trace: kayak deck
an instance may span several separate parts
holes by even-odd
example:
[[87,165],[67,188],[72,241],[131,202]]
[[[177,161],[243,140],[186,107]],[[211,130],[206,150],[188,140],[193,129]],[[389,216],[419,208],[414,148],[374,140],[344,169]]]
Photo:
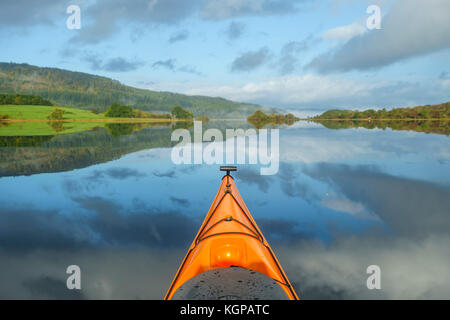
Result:
[[261,273],[247,269],[235,267],[228,267],[224,268],[218,268],[204,272],[187,281],[176,291],[172,297],[173,300],[288,300],[288,297],[280,285],[271,278]]
[[239,193],[232,177],[227,174],[223,178],[218,192],[211,206],[174,279],[164,299],[172,299],[175,293],[184,283],[200,274],[214,269],[239,267],[258,272],[271,278],[282,288],[289,299],[294,300],[298,298],[272,250],[254,220]]

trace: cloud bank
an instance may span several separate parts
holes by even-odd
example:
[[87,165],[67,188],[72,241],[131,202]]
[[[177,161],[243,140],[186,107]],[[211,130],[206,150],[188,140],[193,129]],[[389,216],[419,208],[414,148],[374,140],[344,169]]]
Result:
[[[369,31],[354,37],[337,49],[333,49],[313,59],[306,67],[322,73],[343,72],[354,70],[362,71],[376,69],[407,59],[435,52],[450,47],[450,21],[447,16],[450,11],[450,2],[446,0],[433,0],[429,1],[415,0],[400,0],[393,5],[392,10],[382,19],[382,29]],[[328,36],[335,37],[354,32],[347,27],[333,30]]]
[[[178,88],[178,90],[187,94],[219,96],[236,101],[250,102],[283,108],[290,107],[294,108],[307,107],[312,109],[349,108],[365,108],[372,107],[376,108],[410,106],[440,103],[450,100],[450,81],[443,79],[435,79],[431,81],[421,82],[410,81],[378,80],[369,78],[361,79],[355,79],[348,77],[338,77],[327,75],[304,74],[306,75],[290,75],[266,78],[255,81],[225,85],[219,85],[201,84]],[[266,61],[267,54],[258,51],[243,55],[235,67],[236,71],[247,71],[254,70]]]

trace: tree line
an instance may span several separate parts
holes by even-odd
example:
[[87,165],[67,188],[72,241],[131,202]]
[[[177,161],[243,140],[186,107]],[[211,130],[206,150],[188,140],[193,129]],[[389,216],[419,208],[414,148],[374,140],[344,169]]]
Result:
[[14,94],[0,94],[0,105],[34,105],[49,106],[53,106],[53,103],[48,100],[43,98],[40,96],[36,95]]
[[165,119],[180,119],[193,120],[193,114],[179,106],[174,107],[171,111],[171,114],[165,113],[159,113],[147,112],[137,109],[135,109],[131,106],[114,103],[108,109],[105,113],[105,117],[122,118],[142,118]]
[[314,117],[314,119],[332,119],[336,120],[341,119],[353,120],[360,119],[423,119],[439,119],[450,118],[450,102],[446,102],[438,105],[431,105],[419,106],[411,108],[396,108],[389,110],[384,109],[378,110],[369,109],[364,111],[350,110],[340,110],[336,109],[327,111],[318,116]]
[[293,114],[289,113],[285,115],[272,113],[270,114],[265,114],[263,111],[259,110],[247,118],[248,122],[258,129],[265,127],[267,125],[279,125],[286,124],[291,125],[295,122],[299,120],[299,118],[295,117]]

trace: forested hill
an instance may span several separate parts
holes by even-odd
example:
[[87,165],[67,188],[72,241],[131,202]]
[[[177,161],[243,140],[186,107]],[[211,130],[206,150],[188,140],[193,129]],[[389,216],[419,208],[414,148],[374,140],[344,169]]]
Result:
[[104,77],[83,73],[53,68],[43,68],[26,64],[0,63],[0,93],[35,94],[60,105],[76,107],[84,109],[91,109],[96,108],[102,112],[106,110],[108,106],[114,103],[130,105],[141,110],[168,112],[175,106],[180,106],[192,112],[195,116],[204,115],[214,118],[245,118],[259,109],[270,112],[275,110],[251,104],[233,102],[225,99],[201,96],[190,96],[167,92],[159,92],[131,87],[122,84],[118,81]]

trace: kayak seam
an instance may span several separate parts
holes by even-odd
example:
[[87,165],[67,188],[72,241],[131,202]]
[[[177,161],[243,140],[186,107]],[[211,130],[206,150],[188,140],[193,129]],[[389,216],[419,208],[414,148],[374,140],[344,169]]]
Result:
[[208,235],[200,239],[199,242],[211,237],[220,235],[233,234],[237,234],[246,235],[254,238],[258,240],[259,241],[260,239],[254,235],[250,234],[251,233],[239,232],[233,232],[232,231],[228,232],[217,233],[209,235]]
[[[215,223],[202,233],[202,235],[206,234],[207,233],[216,226],[220,223],[224,221],[235,221],[246,228],[256,236],[259,241],[263,242],[262,239],[260,239],[259,235],[253,230],[251,228],[240,221],[231,217],[229,218],[224,218],[220,220]],[[201,235],[198,240],[198,242],[202,241],[205,237],[201,237]],[[227,220],[227,219],[231,219],[232,220]]]
[[219,206],[220,204],[227,194],[230,194],[232,198],[233,198],[240,209],[252,226],[256,231],[258,235],[257,239],[261,241],[264,245],[264,238],[261,233],[250,218],[239,202],[233,194],[232,192],[225,192],[217,204],[214,209],[209,215],[208,219],[205,223],[201,229],[198,236],[195,241],[195,244],[198,244],[200,235],[204,233],[204,229]]

